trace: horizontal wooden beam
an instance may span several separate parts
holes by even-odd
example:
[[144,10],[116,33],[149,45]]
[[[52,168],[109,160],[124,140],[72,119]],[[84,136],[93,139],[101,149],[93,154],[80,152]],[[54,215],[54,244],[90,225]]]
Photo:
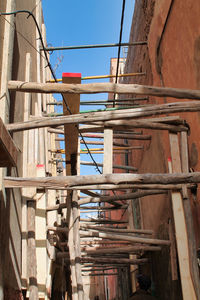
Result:
[[128,233],[141,234],[152,235],[154,232],[151,230],[139,229],[134,229],[132,230],[128,229],[114,228],[110,228],[109,226],[105,227],[93,225],[94,226],[86,224],[81,224],[81,228],[91,229],[103,231],[108,232],[121,233],[125,234],[123,233]]
[[137,245],[139,246],[135,246],[119,247],[121,246],[115,247],[111,247],[101,248],[97,249],[97,248],[93,250],[88,249],[82,250],[88,254],[93,255],[105,254],[122,253],[137,253],[143,251],[161,251],[162,248],[159,246],[150,246],[146,245],[144,246]]
[[[174,183],[176,184],[100,184],[94,185],[96,184],[91,185],[79,186],[75,186],[67,188],[65,189],[74,190],[81,190],[79,189],[85,190],[83,189],[89,190],[87,189],[94,190],[119,190],[123,192],[124,192],[128,189],[132,189],[151,190],[156,190],[154,189],[162,190],[166,190],[164,191],[171,190],[181,190],[182,188],[182,184],[178,184]],[[191,188],[195,186],[194,184],[186,184],[187,186],[187,188]],[[53,188],[48,188],[51,189],[62,189],[57,187],[51,187]]]
[[132,193],[128,193],[120,195],[108,196],[104,196],[100,198],[98,197],[89,197],[82,199],[81,198],[78,202],[79,205],[91,203],[108,202],[110,202],[120,200],[120,201],[127,200],[132,200],[147,196],[151,195],[162,194],[167,193],[167,191],[161,190],[148,190],[146,191],[139,191]]
[[15,91],[37,93],[62,93],[81,94],[104,93],[132,94],[139,95],[147,95],[161,97],[170,97],[182,99],[196,99],[200,100],[200,90],[183,89],[164,87],[159,87],[149,86],[134,84],[126,84],[104,83],[80,84],[67,84],[45,83],[30,82],[16,81],[8,81],[8,89],[11,91]]
[[120,240],[124,241],[128,241],[134,243],[148,244],[157,245],[164,245],[168,246],[170,245],[170,241],[169,240],[165,240],[155,239],[143,237],[129,236],[125,234],[122,235],[114,233],[110,233],[98,232],[94,230],[88,230],[90,231],[84,230],[80,230],[80,236],[93,237],[97,237],[105,239],[116,240],[120,241]]
[[[136,167],[119,165],[113,165],[113,169],[118,169],[127,170],[135,172],[138,170]],[[93,162],[87,161],[80,161],[81,166],[82,165],[93,166],[95,165]],[[97,163],[98,166],[103,167],[103,163]],[[126,148],[129,149],[129,148],[130,147]]]
[[111,264],[129,264],[138,265],[143,264],[148,262],[148,259],[145,258],[141,259],[136,259],[118,258],[103,258],[85,257],[81,257],[81,263],[94,263]]
[[[111,220],[101,218],[97,219],[93,218],[95,219],[91,218],[81,218],[80,220],[81,222],[90,223],[90,222],[93,223],[109,224],[126,224],[129,222],[125,220],[121,220],[109,219]],[[83,224],[82,227],[84,226]]]
[[[142,121],[138,120],[139,121],[127,120],[115,120],[103,122],[102,121],[98,122],[95,123],[99,125],[99,126],[106,127],[110,127],[114,129],[123,130],[125,130],[129,128],[141,128],[155,130],[167,130],[173,132],[189,131],[187,130],[189,129],[185,126],[181,125],[176,125],[164,124],[156,122],[149,122],[148,119],[146,121]],[[94,127],[94,130],[98,131],[99,130]]]
[[17,162],[18,150],[12,138],[6,128],[1,118],[0,119],[0,167],[12,167],[16,166]]
[[[86,209],[88,211],[92,210],[91,211],[95,210],[93,211],[105,211],[109,210],[126,209],[127,207],[127,205],[123,205],[118,207],[112,207],[114,206],[109,207],[105,206],[106,207],[100,206],[101,207],[97,206],[88,206],[90,207],[86,206],[80,207],[81,212],[85,213]],[[56,205],[50,206],[49,205],[46,209],[46,211],[50,211],[59,210],[67,207],[67,203],[61,203]]]
[[88,273],[88,271],[84,271],[82,272],[87,272],[87,274],[82,273],[82,276],[95,276],[93,277],[97,276],[95,277],[100,276],[117,276],[120,274],[118,272],[114,272],[108,273],[104,272],[106,273]]
[[102,184],[106,185],[113,184],[113,185],[136,184],[139,186],[145,184],[148,186],[149,184],[153,184],[157,185],[161,184],[165,185],[170,184],[175,184],[200,183],[200,172],[194,172],[192,173],[181,173],[165,174],[161,173],[133,174],[117,174],[89,175],[75,176],[71,176],[41,177],[30,177],[25,178],[21,177],[4,177],[4,185],[6,188],[21,187],[28,187],[49,188],[53,188],[57,187],[62,189],[63,188],[72,188],[80,185],[82,190],[86,185],[93,185]]
[[34,119],[30,121],[19,123],[9,124],[6,126],[9,131],[20,131],[32,129],[37,128],[47,127],[58,126],[66,124],[77,124],[81,123],[84,124],[94,122],[103,121],[107,121],[125,119],[141,118],[154,115],[160,115],[168,113],[200,111],[200,101],[192,101],[190,102],[183,102],[169,103],[158,105],[151,105],[143,107],[137,108],[114,111],[98,112],[80,114],[64,116],[56,117],[51,117]]
[[59,227],[53,226],[55,227],[51,226],[48,226],[47,229],[47,231],[59,232],[68,233],[68,228],[64,227]]

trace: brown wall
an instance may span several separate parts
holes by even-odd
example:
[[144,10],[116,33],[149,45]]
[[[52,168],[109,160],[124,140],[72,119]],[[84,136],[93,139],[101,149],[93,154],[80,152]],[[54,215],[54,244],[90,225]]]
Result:
[[[184,1],[178,0],[135,0],[135,8],[130,37],[130,42],[137,41],[148,41],[148,46],[129,47],[125,70],[124,73],[139,72],[146,72],[146,76],[124,78],[121,82],[126,83],[131,83],[182,88],[199,89],[200,81],[199,69],[200,35],[199,19],[200,3],[198,0],[188,0]],[[129,145],[143,145],[145,149],[133,151],[129,158],[129,165],[133,166],[138,168],[138,173],[163,173],[168,172],[168,159],[170,156],[169,141],[169,137],[167,132],[143,130],[143,133],[153,135],[151,141],[129,141]],[[140,213],[138,217],[138,206],[135,200],[134,205],[135,226],[154,230],[156,236],[162,239],[169,239],[169,221],[173,223],[173,218],[170,195],[160,196],[143,197],[139,202],[139,207]],[[163,299],[182,299],[180,281],[172,281],[169,249],[165,248],[158,254],[154,254],[151,258],[152,263],[146,271],[150,273],[154,282],[156,295]],[[191,132],[188,138],[189,142],[189,147],[190,167],[195,171],[199,170],[200,163],[199,159],[200,139],[199,141],[200,123],[199,113],[175,114],[179,115],[188,122]],[[193,213],[194,228],[197,242],[197,249],[200,245],[199,223],[200,217],[200,208],[199,187],[196,194],[191,195],[191,205]],[[156,104],[161,103],[180,101],[181,100],[151,97],[148,103]],[[124,164],[124,156],[115,156],[114,160],[116,164]],[[137,104],[146,104],[146,101],[142,102],[141,101]]]

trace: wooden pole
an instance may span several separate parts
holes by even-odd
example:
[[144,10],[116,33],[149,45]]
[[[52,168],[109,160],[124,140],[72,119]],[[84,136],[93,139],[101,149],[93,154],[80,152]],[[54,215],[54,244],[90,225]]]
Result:
[[[96,122],[96,125],[108,127],[110,127],[116,130],[126,130],[130,128],[142,128],[154,130],[168,130],[172,132],[175,132],[188,131],[188,129],[186,126],[180,125],[176,125],[164,124],[156,122],[149,122],[148,119],[144,121],[137,120],[139,121],[125,120],[117,120],[102,122]],[[98,129],[95,130],[98,131]]]
[[86,231],[81,230],[80,233],[83,236],[88,236],[104,238],[104,239],[119,240],[128,241],[134,243],[140,243],[158,245],[165,245],[169,246],[170,245],[170,241],[166,240],[152,239],[148,238],[136,237],[124,235],[113,234],[109,234],[101,232],[98,232],[94,230]]
[[[74,186],[70,188],[67,189],[78,190],[80,190],[80,187],[82,190],[86,189],[95,190],[99,189],[100,190],[120,190],[124,192],[128,189],[132,189],[155,190],[155,189],[162,190],[166,190],[164,191],[171,190],[180,190],[182,189],[182,185],[180,184],[117,184],[100,184],[96,185]],[[188,188],[194,187],[194,184],[186,184]],[[57,188],[52,186],[53,190]],[[62,187],[58,188],[61,189],[61,188]]]
[[[117,165],[113,165],[114,170],[115,169],[119,169],[132,171],[136,172],[137,170],[137,168],[129,166]],[[93,166],[96,165],[92,162],[84,161],[79,162],[83,165]],[[103,167],[103,164],[101,163],[97,163],[98,166]]]
[[30,82],[30,83],[25,82],[21,81],[8,81],[8,89],[12,91],[30,92],[37,93],[66,93],[79,94],[102,93],[110,93],[127,94],[144,95],[148,95],[160,97],[170,97],[182,99],[196,99],[200,100],[200,91],[198,90],[181,89],[164,87],[158,87],[141,85],[133,84],[122,84],[104,83],[82,84],[67,84],[43,83]]
[[124,194],[120,195],[109,196],[105,196],[98,198],[100,197],[90,197],[82,199],[78,201],[79,205],[91,203],[107,202],[111,202],[114,200],[131,200],[139,198],[150,195],[161,194],[166,193],[166,191],[160,190],[153,190],[149,191],[142,191],[131,193]]
[[29,299],[32,300],[38,300],[38,294],[37,273],[37,266],[36,251],[35,230],[35,218],[36,202],[31,200],[27,202],[27,220],[28,240],[28,258],[27,262],[28,266],[29,289]]
[[[114,272],[116,273],[113,272],[111,273],[93,273],[81,274],[84,276],[118,276],[118,272]],[[84,272],[86,272],[85,270]]]
[[181,173],[165,174],[161,173],[133,174],[114,174],[92,175],[73,176],[51,177],[45,177],[47,178],[39,177],[32,178],[12,177],[4,177],[4,185],[6,188],[21,187],[25,187],[52,188],[58,187],[68,189],[77,186],[82,186],[82,190],[86,185],[109,184],[118,185],[126,183],[129,184],[137,184],[137,186],[141,186],[146,185],[147,187],[151,184],[155,185],[155,189],[157,185],[163,184],[164,186],[170,184],[174,185],[178,184],[195,183],[200,183],[200,172],[194,172],[192,173]]
[[102,121],[109,121],[114,120],[125,119],[140,118],[154,115],[160,115],[168,113],[200,111],[200,101],[193,101],[191,102],[182,102],[170,103],[158,105],[152,105],[139,108],[128,109],[115,111],[98,112],[79,114],[67,116],[51,117],[34,119],[30,121],[21,123],[7,124],[7,130],[12,131],[21,131],[36,128],[46,127],[57,126],[65,124],[71,124],[88,123]]
[[74,245],[73,224],[73,218],[72,213],[71,202],[70,195],[68,195],[68,199],[67,206],[68,213],[67,218],[69,231],[68,229],[68,242],[70,261],[71,276],[72,286],[72,294],[73,300],[78,300],[78,296],[77,281],[75,263],[76,256],[75,253]]
[[83,250],[88,254],[93,255],[105,254],[120,253],[137,253],[143,251],[161,251],[161,247],[157,246],[130,246],[128,247],[127,247],[103,248],[93,250],[87,249]]
[[82,257],[81,260],[82,263],[86,263],[91,262],[95,263],[110,264],[134,264],[138,265],[143,264],[148,262],[148,259],[144,258],[145,259],[137,259],[133,260],[124,258],[102,258],[86,257]]
[[117,220],[113,219],[109,220],[108,219],[104,219],[98,218],[100,219],[85,218],[81,218],[80,220],[81,222],[90,223],[94,223],[109,224],[126,224],[129,222],[127,221]]
[[128,233],[126,234],[130,233],[139,234],[152,235],[153,233],[153,231],[152,230],[138,229],[128,230],[130,229],[123,229],[115,227],[116,228],[111,228],[107,226],[108,227],[96,226],[96,225],[94,226],[86,224],[82,225],[81,224],[81,228],[91,229],[103,231],[107,232],[122,233]]

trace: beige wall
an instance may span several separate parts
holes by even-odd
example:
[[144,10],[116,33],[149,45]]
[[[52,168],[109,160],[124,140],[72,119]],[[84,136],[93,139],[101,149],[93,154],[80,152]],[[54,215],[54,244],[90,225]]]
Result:
[[[17,290],[21,290],[21,271],[22,259],[21,255],[22,251],[21,241],[22,235],[22,202],[21,191],[16,189],[15,190],[5,191],[2,185],[2,179],[6,173],[13,176],[18,176],[22,175],[23,147],[23,133],[18,133],[13,135],[14,140],[19,150],[18,161],[17,168],[12,168],[12,170],[0,169],[0,202],[0,276],[0,300],[3,299],[3,289]],[[7,23],[7,30],[5,35],[4,28],[4,17],[0,16],[0,77],[5,78],[2,74],[8,73],[8,79],[19,80],[25,80],[26,54],[30,53],[32,61],[31,76],[33,81],[37,81],[37,71],[36,62],[37,58],[36,45],[36,27],[31,17],[27,18],[27,14],[18,14],[15,18],[16,29],[13,38],[14,39],[13,56],[12,55],[12,51],[8,53],[8,59],[12,65],[12,68],[7,70],[2,70],[3,58],[3,51],[5,48],[5,40],[9,41],[10,31],[14,30],[14,26]],[[23,121],[24,115],[24,94],[17,93],[7,94],[6,96],[2,95],[2,87],[1,90],[1,105],[0,116],[5,120],[13,122]],[[27,10],[32,11],[35,15],[37,0],[11,0],[7,3],[16,6],[16,10]],[[0,0],[0,11],[6,11],[6,0]],[[3,83],[5,90],[7,79],[3,82],[1,79],[1,87]],[[37,100],[34,94],[32,97],[33,102]],[[10,112],[6,115],[6,108]]]

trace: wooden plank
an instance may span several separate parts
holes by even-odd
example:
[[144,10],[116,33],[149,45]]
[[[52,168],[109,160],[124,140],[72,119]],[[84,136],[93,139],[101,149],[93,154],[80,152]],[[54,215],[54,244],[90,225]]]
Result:
[[0,167],[12,167],[16,166],[17,162],[18,149],[16,147],[13,140],[10,135],[5,126],[1,118],[0,119]]
[[73,226],[73,219],[72,210],[71,206],[72,202],[69,195],[68,194],[67,218],[69,230],[68,235],[68,243],[70,259],[71,280],[72,282],[72,294],[73,300],[79,300],[78,298],[77,279],[75,265],[75,258],[76,258],[74,246]]
[[103,174],[111,174],[113,171],[113,131],[114,130],[105,128],[104,133],[104,150],[103,167]]
[[35,119],[25,123],[19,123],[9,124],[6,126],[9,131],[15,131],[28,130],[33,128],[37,128],[55,126],[59,126],[65,124],[74,124],[94,122],[101,121],[106,121],[124,119],[137,118],[141,118],[150,116],[155,115],[162,115],[168,113],[185,112],[200,111],[200,101],[193,101],[191,102],[182,102],[170,103],[158,105],[152,105],[140,108],[127,109],[118,111],[94,112],[74,115],[70,116],[66,116],[41,118]]
[[[66,175],[70,175],[74,172],[71,170],[75,167],[76,169],[76,164],[78,144],[78,131],[76,126],[72,124],[69,124],[64,126],[65,140],[65,155],[66,159],[68,162],[66,165]],[[77,114],[79,113],[80,105],[80,95],[76,94],[71,95],[67,95],[63,94],[63,114],[68,116],[72,115]],[[71,73],[65,73],[63,74],[67,74],[62,77],[62,82],[66,84],[67,83],[72,83],[74,84],[81,83],[81,74],[77,73],[79,74],[75,77],[74,75],[73,77]]]
[[177,255],[176,240],[174,232],[174,227],[172,223],[172,221],[170,218],[169,223],[169,239],[171,243],[170,251],[171,269],[172,280],[178,280],[178,260]]
[[[186,225],[183,204],[182,197],[180,192],[174,191],[172,194],[172,204],[174,217],[176,236],[177,245],[180,271],[181,281],[182,287],[183,299],[197,299],[196,293],[193,281],[191,277],[190,268],[190,256],[188,246],[187,226]],[[181,172],[181,164],[179,148],[179,143],[177,134],[171,133],[169,134],[172,162],[172,166],[173,172]]]
[[[70,193],[68,192],[67,211],[68,224],[71,224],[69,232],[68,241],[71,263],[70,265],[71,269],[72,288],[76,288],[75,293],[73,291],[73,300],[77,298],[77,295],[79,300],[83,300],[83,282],[81,272],[81,266],[80,262],[81,254],[80,246],[79,227],[79,212],[77,203],[78,199],[77,194],[77,190]],[[66,175],[77,175],[77,166],[78,144],[78,137],[79,135],[76,124],[64,125],[65,141],[65,148],[66,170]],[[71,95],[67,95],[63,94],[63,111],[64,115],[73,115],[79,113],[80,101],[80,95],[76,94]],[[73,84],[77,83],[81,83],[81,74],[68,73],[64,73],[62,77],[63,84],[69,83]],[[72,260],[73,256],[76,259]]]
[[[129,201],[128,210],[128,218],[129,220],[128,229],[134,231],[138,232],[138,229],[135,229],[134,224],[133,207],[133,201]],[[137,282],[136,278],[136,274],[135,272],[137,267],[135,265],[131,265],[130,267],[130,271],[131,289],[131,290],[133,294],[136,290]],[[134,255],[130,253],[129,258],[132,259],[137,259],[137,255]],[[140,229],[141,232],[145,232],[145,230]],[[140,197],[139,200],[140,202]],[[152,233],[153,235],[153,232]]]
[[8,89],[12,91],[30,92],[39,93],[62,93],[79,94],[102,93],[110,93],[127,94],[144,95],[148,95],[160,97],[172,97],[182,99],[196,99],[200,100],[200,90],[181,89],[165,87],[158,87],[141,85],[133,84],[122,84],[104,83],[82,84],[67,84],[63,83],[58,85],[54,83],[45,83],[45,84],[33,82],[29,83],[20,81],[8,81]]
[[81,250],[80,243],[79,226],[80,228],[79,222],[80,224],[79,220],[80,216],[77,204],[78,202],[78,198],[77,191],[73,191],[72,200],[72,205],[74,206],[72,210],[73,214],[73,233],[74,247],[76,258],[75,260],[76,270],[77,283],[78,297],[79,300],[83,300],[84,298],[84,292],[83,281],[81,271]]
[[35,215],[36,203],[37,202],[29,200],[27,204],[28,208],[27,209],[28,218],[27,216],[28,223],[27,227],[28,231],[28,262],[27,260],[28,265],[28,269],[29,289],[29,299],[38,299],[38,294],[37,273],[37,263],[36,252],[35,231]]
[[[27,235],[27,197],[26,199],[27,193],[27,188],[23,189],[22,190],[22,280],[23,288],[27,288]],[[28,144],[29,132],[23,132],[23,167],[22,172],[23,176],[28,176],[28,169],[27,171],[28,163]],[[24,96],[24,121],[30,120],[29,119],[30,114],[31,98],[31,94],[29,93],[25,93]],[[31,59],[30,53],[27,53],[26,56],[25,78],[26,81],[30,81]]]
[[[189,251],[190,265],[190,269],[194,285],[198,300],[200,299],[200,295],[199,276],[199,270],[197,260],[197,247],[194,229],[193,218],[190,201],[187,189],[184,185],[182,193],[183,197],[183,203],[185,216],[186,226],[187,224],[188,242]],[[188,146],[188,142],[187,133],[183,132],[182,132],[180,136],[181,154],[181,160],[182,172],[189,172],[189,167]]]
[[[36,206],[35,227],[36,248],[37,268],[37,280],[39,288],[39,295],[42,297],[46,292],[46,287],[45,289],[46,284],[47,270],[47,250],[46,229],[46,195],[45,191],[37,191],[37,193],[35,197],[36,201],[35,200]],[[36,172],[37,176],[43,176],[45,179],[45,166],[43,165],[37,165]]]
[[82,189],[89,184],[91,185],[103,184],[108,185],[106,184],[120,185],[121,184],[125,186],[124,182],[128,184],[131,183],[143,187],[146,183],[146,187],[151,184],[153,184],[155,190],[157,185],[158,189],[160,184],[167,187],[168,184],[173,185],[169,188],[176,188],[176,184],[195,183],[200,183],[200,172],[194,172],[192,173],[182,173],[164,174],[160,173],[134,174],[117,174],[95,175],[69,176],[55,177],[48,177],[44,178],[40,177],[25,178],[19,177],[4,177],[4,184],[6,188],[17,187],[24,187],[31,186],[29,187],[48,188],[63,188],[67,189],[72,188],[78,186],[82,186]]

